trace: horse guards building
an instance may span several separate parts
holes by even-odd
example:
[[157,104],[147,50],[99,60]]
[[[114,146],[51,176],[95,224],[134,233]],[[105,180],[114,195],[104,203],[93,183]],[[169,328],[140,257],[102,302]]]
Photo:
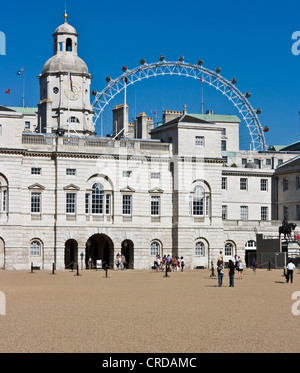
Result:
[[244,151],[239,149],[239,119],[236,115],[189,114],[185,106],[182,111],[164,111],[161,125],[153,126],[153,120],[144,113],[139,114],[134,123],[129,123],[127,137],[117,135],[124,125],[123,117],[124,105],[116,106],[113,111],[113,137],[96,137],[93,121],[93,108],[90,102],[90,86],[92,78],[85,63],[77,54],[77,31],[66,21],[54,31],[54,54],[45,64],[39,77],[40,89],[40,101],[37,108],[0,107],[0,269],[28,270],[32,264],[46,270],[51,269],[54,262],[56,269],[66,269],[72,263],[85,265],[90,256],[94,262],[98,259],[112,267],[117,253],[124,253],[130,269],[150,269],[157,255],[172,255],[184,257],[187,268],[210,268],[222,250],[226,262],[237,254],[249,265],[249,257],[255,254],[257,233],[269,236],[278,236],[278,228],[284,216],[296,222],[300,219],[300,152],[299,143],[280,148],[269,147],[268,151]]

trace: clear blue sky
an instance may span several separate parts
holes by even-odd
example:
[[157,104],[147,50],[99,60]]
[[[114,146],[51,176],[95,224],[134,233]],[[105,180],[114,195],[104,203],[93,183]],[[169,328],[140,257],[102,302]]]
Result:
[[[167,60],[174,61],[182,54],[187,62],[196,63],[199,58],[204,59],[204,66],[213,70],[219,65],[222,69],[221,75],[230,80],[235,76],[238,80],[237,86],[242,92],[251,91],[250,102],[254,108],[260,107],[263,111],[259,118],[262,124],[270,126],[270,132],[266,134],[266,144],[288,144],[299,140],[300,81],[300,57],[292,54],[292,32],[300,30],[300,3],[295,1],[256,1],[216,0],[212,2],[168,0],[137,1],[123,0],[82,1],[68,0],[67,4],[68,22],[75,27],[79,34],[78,47],[79,56],[86,62],[93,77],[92,88],[100,91],[106,86],[105,77],[109,74],[113,79],[121,75],[121,67],[126,64],[129,69],[136,67],[143,56],[148,62],[157,61],[160,54],[164,54]],[[39,82],[37,78],[46,60],[53,55],[52,35],[56,27],[63,23],[64,0],[45,2],[34,0],[26,2],[17,0],[13,2],[1,2],[0,29],[6,36],[6,56],[0,56],[0,104],[8,106],[8,96],[5,91],[11,88],[11,106],[22,106],[22,78],[15,74],[24,64],[26,73],[26,106],[37,106],[39,99]],[[181,110],[184,102],[190,112],[200,112],[200,90],[190,79],[180,78],[167,85],[173,89],[170,95],[166,87],[167,80],[159,79],[134,85],[131,94],[133,98],[128,103],[135,112],[145,111],[150,116],[153,109]],[[220,93],[206,89],[204,96],[205,109],[211,109],[220,114],[240,114]],[[105,134],[110,132],[111,123],[109,118],[104,121]],[[241,128],[241,137],[246,137]],[[113,105],[121,103],[116,99]]]

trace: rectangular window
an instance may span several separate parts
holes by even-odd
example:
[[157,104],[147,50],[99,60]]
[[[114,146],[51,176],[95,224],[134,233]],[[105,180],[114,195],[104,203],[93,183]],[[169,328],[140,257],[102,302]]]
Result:
[[288,180],[289,179],[285,178],[283,180],[283,191],[287,191],[288,189]]
[[72,169],[68,168],[67,170],[66,168],[66,175],[71,176],[76,176],[76,169]]
[[34,175],[40,175],[41,173],[41,168],[34,167],[32,168],[31,169],[31,174]]
[[271,165],[271,159],[266,159],[266,165]]
[[111,196],[112,195],[108,194],[106,196],[106,215],[110,215],[111,213]]
[[221,140],[221,151],[226,151],[227,147],[226,142],[226,140]]
[[132,196],[130,195],[123,195],[123,215],[131,215],[132,205]]
[[282,164],[283,163],[283,159],[278,159],[278,166]]
[[87,193],[85,195],[85,214],[89,214],[90,212],[90,195],[91,194]]
[[151,215],[154,216],[159,216],[160,214],[160,197],[158,196],[151,196]]
[[196,136],[195,139],[195,145],[197,146],[204,147],[205,145],[205,140],[204,136]]
[[41,213],[41,193],[39,193],[33,192],[35,193],[31,193],[31,213]]
[[242,165],[246,165],[247,163],[247,159],[246,158],[242,158]]
[[30,121],[25,121],[25,129],[30,129]]
[[247,184],[247,180],[248,182],[247,178],[240,178],[240,190],[247,190],[248,185]]
[[227,218],[227,205],[223,205],[222,208],[222,220],[226,220]]
[[241,206],[240,209],[241,220],[248,220],[248,206]]
[[74,193],[67,193],[66,196],[66,213],[69,214],[75,214],[76,210],[76,194]]
[[226,128],[222,128],[221,134],[222,136],[226,136]]
[[160,179],[160,173],[158,172],[151,172],[151,179]]
[[261,220],[265,220],[264,221],[268,220],[268,207],[263,207],[262,205],[261,210]]
[[227,177],[222,177],[222,179],[221,186],[222,190],[227,190]]
[[267,191],[268,189],[268,180],[266,179],[261,179],[260,182],[260,190],[263,191]]
[[132,171],[123,171],[122,174],[123,177],[126,178],[130,178],[132,173]]
[[297,176],[296,179],[296,190],[299,190],[300,188],[300,177]]
[[[0,204],[1,202],[0,208],[0,212],[6,212],[7,210],[7,190],[2,190],[2,193],[0,189]],[[1,201],[1,195],[2,197],[2,204]],[[2,211],[1,209],[2,207]]]

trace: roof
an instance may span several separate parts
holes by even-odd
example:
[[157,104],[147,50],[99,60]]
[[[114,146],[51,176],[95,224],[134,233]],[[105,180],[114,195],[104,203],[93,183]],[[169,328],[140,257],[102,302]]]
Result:
[[24,114],[30,114],[32,115],[37,113],[37,108],[35,107],[36,108],[28,107],[8,107],[8,109]]
[[189,115],[198,119],[199,119],[211,122],[227,122],[231,123],[234,122],[239,123],[242,121],[235,115],[228,115],[210,114],[189,114]]

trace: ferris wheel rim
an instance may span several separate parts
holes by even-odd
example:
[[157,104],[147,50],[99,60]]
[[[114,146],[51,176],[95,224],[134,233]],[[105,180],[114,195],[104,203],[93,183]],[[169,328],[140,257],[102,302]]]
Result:
[[125,89],[125,86],[129,86],[146,78],[167,75],[173,75],[184,76],[196,79],[202,79],[202,83],[206,83],[222,93],[232,102],[242,116],[250,134],[253,150],[257,150],[257,146],[264,152],[267,148],[263,132],[263,128],[258,118],[257,113],[253,108],[248,99],[236,86],[236,85],[219,74],[221,69],[213,71],[201,65],[188,63],[184,61],[164,61],[155,62],[147,64],[146,62],[129,71],[126,66],[122,68],[124,73],[115,79],[109,81],[106,87],[100,92],[96,91],[95,99],[92,105],[95,112],[95,124],[98,119],[105,108],[114,97]]

